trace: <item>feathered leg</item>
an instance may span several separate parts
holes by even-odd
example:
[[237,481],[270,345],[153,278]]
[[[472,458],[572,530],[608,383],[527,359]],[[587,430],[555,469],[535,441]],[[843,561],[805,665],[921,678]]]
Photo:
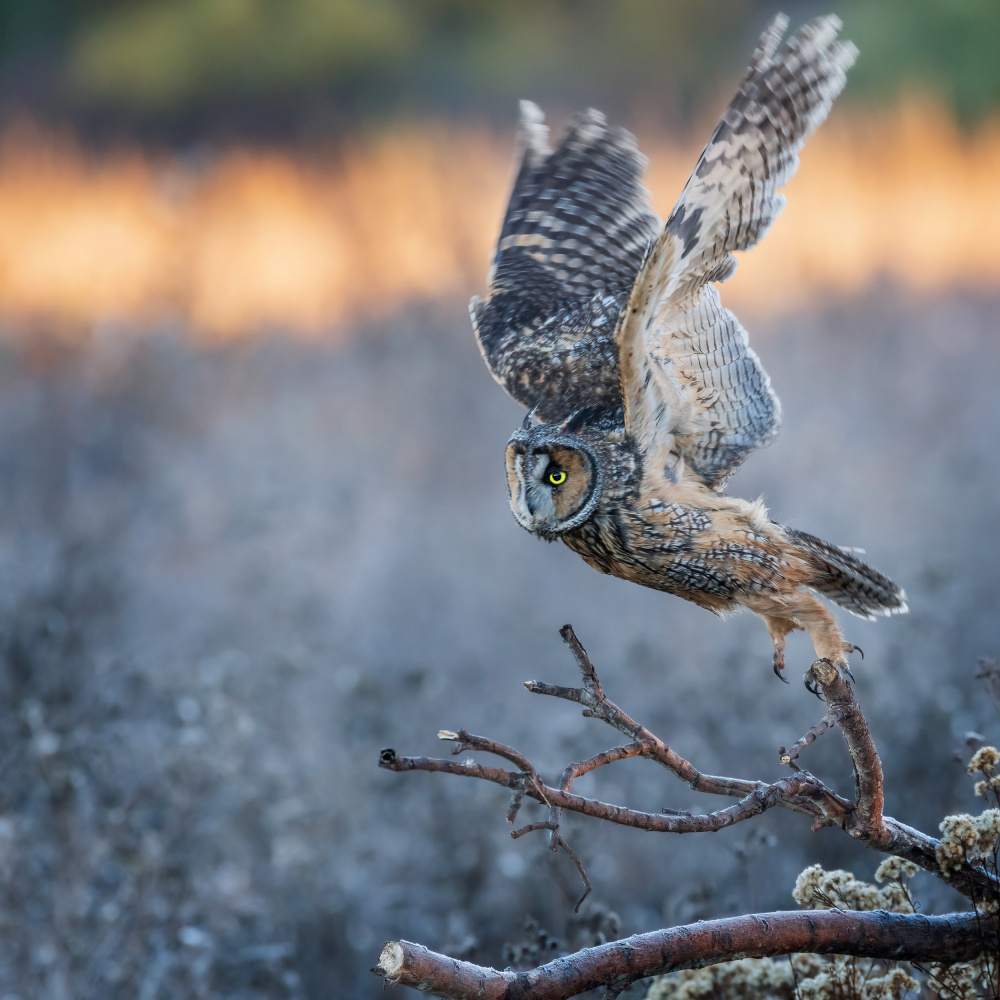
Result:
[[817,598],[806,592],[802,592],[798,603],[804,606],[795,613],[795,621],[809,633],[819,659],[826,659],[839,669],[849,674],[847,656],[855,650],[853,644],[846,641],[831,611]]
[[768,615],[761,615],[767,627],[774,646],[773,669],[776,676],[787,683],[783,673],[785,663],[784,654],[787,635],[797,627],[787,618]]
[[849,675],[847,656],[855,650],[854,646],[845,640],[831,611],[805,587],[800,587],[778,601],[773,598],[767,598],[767,605],[749,606],[765,621],[774,646],[774,671],[779,677],[783,677],[785,641],[788,634],[798,629],[807,631],[813,643],[818,659],[825,659]]

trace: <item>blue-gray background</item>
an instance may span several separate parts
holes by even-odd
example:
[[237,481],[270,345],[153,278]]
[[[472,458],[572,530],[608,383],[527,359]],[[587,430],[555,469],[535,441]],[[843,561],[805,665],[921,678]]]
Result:
[[[615,735],[568,706],[526,694],[523,679],[574,683],[573,663],[556,630],[573,622],[615,700],[705,771],[768,779],[781,775],[776,753],[816,721],[822,707],[799,686],[772,678],[768,634],[750,615],[723,622],[688,604],[596,574],[560,545],[545,546],[518,529],[507,510],[501,452],[521,413],[488,378],[470,334],[463,300],[418,301],[378,324],[351,323],[310,345],[273,329],[228,347],[207,348],[179,328],[90,330],[85,346],[12,329],[0,349],[0,775],[0,992],[22,997],[374,997],[381,988],[369,971],[384,940],[401,936],[498,965],[530,915],[567,946],[586,937],[569,919],[580,886],[567,858],[548,854],[541,835],[510,841],[502,789],[445,776],[378,771],[379,748],[441,755],[437,729],[463,727],[518,746],[553,780],[566,762],[612,745]],[[97,145],[121,135],[178,147],[232,134],[286,141],[411,114],[501,115],[530,83],[533,97],[630,113],[630,94],[653,85],[672,94],[678,122],[741,63],[771,7],[749,4],[591,4],[284,4],[300,21],[263,2],[49,3],[5,8],[2,113],[72,124]],[[732,492],[765,496],[777,519],[853,546],[908,589],[911,615],[876,623],[844,622],[868,658],[857,666],[858,690],[886,764],[888,813],[931,832],[945,812],[977,808],[956,753],[969,730],[996,733],[995,712],[974,677],[977,658],[1000,650],[997,598],[998,291],[921,298],[874,280],[864,295],[753,326],[752,336],[786,409],[784,432],[731,481]],[[616,912],[626,934],[717,913],[787,907],[796,872],[815,860],[869,874],[878,861],[835,830],[810,835],[802,818],[781,812],[711,837],[660,837],[567,818],[567,834],[595,880],[594,904]],[[983,3],[973,28],[936,7],[884,4],[881,19],[843,4],[849,34],[876,52],[856,85],[855,102],[889,100],[917,71],[970,124],[996,105],[995,61],[978,59],[996,19]],[[579,782],[579,790],[645,809],[713,807],[648,763],[628,761]],[[810,750],[807,764],[849,795],[850,765],[835,735]],[[930,908],[956,905],[927,878],[915,886]],[[800,637],[790,645],[790,675],[808,666],[811,650]],[[618,34],[601,29],[612,7],[622,16]],[[659,38],[680,59],[657,59]],[[310,35],[320,54],[299,58]],[[816,8],[792,4],[795,21]]]

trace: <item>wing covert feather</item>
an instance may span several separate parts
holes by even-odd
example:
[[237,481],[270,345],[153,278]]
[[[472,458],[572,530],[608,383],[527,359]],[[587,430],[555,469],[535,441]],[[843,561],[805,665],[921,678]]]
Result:
[[493,375],[515,399],[528,406],[539,404],[540,419],[555,420],[582,406],[621,406],[614,328],[646,251],[663,226],[652,212],[648,192],[639,184],[645,162],[629,132],[608,126],[603,115],[592,109],[574,117],[558,149],[550,150],[540,109],[522,101],[520,134],[523,153],[488,276],[488,296],[471,300],[471,314],[480,348]]
[[804,25],[778,50],[788,20],[780,15],[762,36],[737,94],[725,111],[654,248],[643,265],[617,332],[628,429],[652,452],[668,476],[680,475],[681,467],[718,489],[749,453],[777,433],[781,407],[737,317],[722,305],[714,282],[722,282],[736,270],[733,252],[749,249],[765,234],[784,206],[785,198],[776,191],[794,174],[802,144],[826,116],[857,54],[853,44],[836,40],[840,21],[828,16]]

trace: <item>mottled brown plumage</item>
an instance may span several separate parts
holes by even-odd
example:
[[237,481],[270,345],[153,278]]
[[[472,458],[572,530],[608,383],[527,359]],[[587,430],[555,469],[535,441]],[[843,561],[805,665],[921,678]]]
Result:
[[786,634],[795,629],[808,630],[818,654],[843,667],[852,649],[816,592],[863,617],[906,611],[902,590],[850,552],[771,520],[763,506],[721,493],[726,480],[750,452],[771,438],[779,425],[780,405],[740,323],[721,303],[716,286],[735,271],[733,252],[749,249],[765,234],[785,203],[776,190],[791,177],[804,139],[823,121],[857,52],[836,38],[840,22],[828,16],[805,25],[778,50],[787,22],[779,17],[762,37],[740,89],[721,119],[665,226],[651,212],[648,195],[639,183],[643,162],[632,137],[592,110],[576,117],[560,147],[550,151],[538,108],[522,105],[523,158],[495,252],[487,298],[472,300],[473,323],[484,358],[500,384],[531,411],[508,445],[506,458],[511,507],[520,525],[549,541],[559,537],[595,569],[683,597],[720,615],[745,606],[765,620],[775,646],[774,669],[781,672]]

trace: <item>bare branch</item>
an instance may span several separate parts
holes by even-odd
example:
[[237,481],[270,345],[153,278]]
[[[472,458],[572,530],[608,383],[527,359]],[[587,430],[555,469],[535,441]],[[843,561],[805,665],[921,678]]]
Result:
[[637,980],[686,968],[698,968],[741,957],[771,957],[793,953],[853,955],[866,958],[948,963],[973,960],[996,943],[978,925],[976,913],[940,916],[829,910],[825,911],[783,911],[707,921],[634,936],[565,956],[528,972],[499,971],[439,955],[419,945],[404,941],[386,943],[377,970],[390,982],[409,986],[441,998],[494,1000],[562,1000],[601,986],[616,991]]
[[[512,789],[523,789],[524,794],[546,805],[579,813],[622,825],[654,832],[673,833],[713,832],[750,818],[784,802],[788,797],[813,793],[817,780],[807,772],[799,772],[769,785],[764,783],[751,783],[752,791],[737,803],[710,813],[699,814],[679,813],[652,813],[636,810],[567,792],[540,782],[525,786],[525,774],[472,763],[461,763],[447,759],[399,756],[394,749],[381,750],[379,766],[392,771],[418,770],[443,772],[487,780]],[[533,825],[539,829],[557,829],[554,823]],[[469,735],[461,732],[463,739]]]
[[847,743],[855,774],[856,790],[855,808],[845,824],[845,828],[850,835],[872,847],[883,850],[890,837],[883,823],[883,775],[881,762],[853,689],[841,672],[829,661],[817,660],[812,665],[808,674],[821,690],[831,714],[835,716]]
[[842,713],[839,708],[832,709],[814,726],[809,730],[786,751],[784,747],[780,748],[779,755],[781,763],[790,765],[797,770],[794,762],[805,748],[810,745],[819,737],[839,723]]
[[[551,849],[567,851],[586,882],[582,864],[560,834],[560,813],[564,809],[638,829],[667,833],[714,832],[778,806],[812,817],[814,830],[825,826],[838,825],[863,844],[881,852],[897,855],[937,875],[964,895],[980,900],[1000,899],[1000,883],[994,876],[972,865],[942,876],[935,857],[936,839],[882,814],[883,777],[880,759],[852,687],[832,664],[821,659],[812,665],[809,675],[812,684],[821,691],[829,709],[826,716],[782,756],[795,773],[772,783],[703,774],[649,730],[632,719],[605,695],[593,663],[569,625],[560,630],[581,671],[582,687],[572,688],[531,681],[525,685],[530,691],[581,704],[587,717],[598,718],[633,740],[566,767],[557,788],[544,783],[529,760],[517,750],[493,740],[464,731],[443,731],[438,735],[455,743],[455,754],[470,749],[493,753],[514,764],[516,772],[480,764],[424,757],[401,757],[393,750],[382,750],[380,766],[396,771],[414,770],[439,771],[491,781],[509,789],[513,793],[506,820],[513,823],[525,795],[549,807],[549,820],[521,830],[549,830]],[[660,813],[648,813],[577,795],[570,790],[574,779],[601,766],[636,756],[656,761],[696,791],[738,798],[733,805],[700,815],[668,809]],[[856,801],[851,803],[794,763],[806,746],[837,724],[844,734],[855,773]]]
[[829,709],[828,715],[795,745],[800,750],[828,728],[827,719],[835,718],[845,738],[855,774],[856,802],[844,816],[842,825],[849,835],[875,850],[902,857],[933,873],[965,896],[975,899],[1000,899],[1000,881],[980,868],[968,866],[944,875],[938,866],[935,853],[936,839],[883,814],[883,773],[880,759],[853,688],[839,670],[826,660],[816,660],[806,676],[820,689]]
[[[641,755],[668,769],[695,791],[732,797],[743,798],[753,794],[762,782],[704,774],[673,750],[661,739],[645,727],[632,719],[605,695],[594,666],[570,624],[560,629],[560,635],[572,651],[583,676],[583,688],[572,688],[535,681],[524,682],[529,691],[583,704],[585,716],[600,719],[643,746]],[[784,808],[808,815],[826,826],[829,816],[812,796],[792,796],[779,803]],[[840,812],[851,805],[845,800],[840,800]]]

